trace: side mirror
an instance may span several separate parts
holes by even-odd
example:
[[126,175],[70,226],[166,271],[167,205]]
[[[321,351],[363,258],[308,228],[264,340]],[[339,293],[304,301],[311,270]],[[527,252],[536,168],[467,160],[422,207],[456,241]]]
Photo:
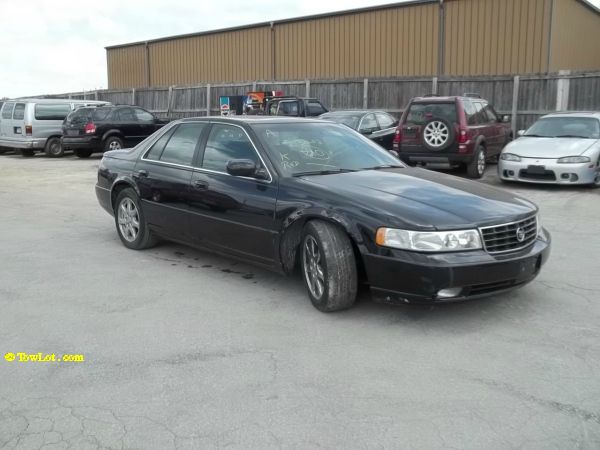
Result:
[[374,129],[372,128],[366,128],[359,130],[359,132],[364,135],[369,135],[373,133],[374,131]]
[[232,159],[227,162],[226,169],[229,174],[235,176],[242,176],[251,177],[255,175],[257,171],[256,163],[254,161],[247,159]]
[[508,115],[504,115],[502,118],[502,122],[505,123],[509,123],[511,119],[512,118]]
[[518,130],[517,133],[518,136],[522,136],[524,135],[526,130]]
[[395,150],[388,150],[391,155],[398,159],[400,159],[398,152]]

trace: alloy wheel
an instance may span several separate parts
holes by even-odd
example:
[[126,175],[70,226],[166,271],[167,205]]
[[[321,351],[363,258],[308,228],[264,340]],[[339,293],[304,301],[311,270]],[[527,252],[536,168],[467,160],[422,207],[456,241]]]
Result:
[[121,202],[118,208],[118,222],[120,231],[123,238],[129,242],[135,241],[139,233],[140,227],[140,219],[137,207],[131,199],[126,197]]
[[478,154],[477,167],[478,173],[482,176],[485,170],[486,164],[485,154],[483,150],[480,150]]
[[325,286],[324,271],[322,265],[322,256],[321,251],[317,242],[312,236],[309,235],[305,238],[303,250],[303,263],[304,273],[310,292],[316,299],[320,299],[323,295]]
[[110,142],[109,147],[110,150],[117,150],[121,149],[121,145],[120,145],[119,141],[114,140]]
[[448,140],[450,132],[446,124],[437,120],[428,123],[424,130],[424,138],[428,145],[432,147],[437,148],[443,146]]

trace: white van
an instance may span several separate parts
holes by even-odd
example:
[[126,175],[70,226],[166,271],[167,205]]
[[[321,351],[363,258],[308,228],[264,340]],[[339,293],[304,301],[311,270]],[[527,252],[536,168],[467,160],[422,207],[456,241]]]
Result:
[[62,156],[64,152],[61,146],[60,138],[62,134],[62,123],[66,116],[73,110],[83,106],[109,105],[109,102],[85,100],[38,99],[18,99],[14,100],[5,100],[0,113],[0,148],[19,149],[23,156],[33,156],[35,151],[44,151],[47,156],[55,157]]

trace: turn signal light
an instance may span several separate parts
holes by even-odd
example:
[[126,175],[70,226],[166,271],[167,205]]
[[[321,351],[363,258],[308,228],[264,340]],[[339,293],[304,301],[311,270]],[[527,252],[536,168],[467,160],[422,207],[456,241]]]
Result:
[[459,131],[459,135],[458,140],[459,144],[466,144],[468,141],[467,129],[460,129]]

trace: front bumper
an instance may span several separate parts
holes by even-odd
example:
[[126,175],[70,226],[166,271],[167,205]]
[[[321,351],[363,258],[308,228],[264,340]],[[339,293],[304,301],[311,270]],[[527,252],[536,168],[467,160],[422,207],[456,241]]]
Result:
[[19,149],[44,149],[47,139],[48,138],[43,138],[21,137],[16,138],[3,136],[4,137],[0,137],[0,147],[3,147]]
[[[525,249],[508,254],[492,255],[482,250],[465,252],[430,254],[390,249],[386,256],[370,254],[362,255],[374,299],[388,303],[423,303],[427,304],[467,300],[496,294],[522,286],[535,278],[550,255],[551,238],[547,230],[542,230],[535,242]],[[455,297],[441,298],[437,295],[439,291],[453,288],[461,288]]]
[[[511,161],[499,160],[498,165],[498,175],[502,180],[532,183],[559,184],[569,185],[576,184],[593,184],[600,169],[595,163],[589,163],[567,164],[557,163],[555,159],[522,158],[519,162]],[[533,173],[530,170],[530,166],[541,166],[545,170]]]
[[63,148],[70,149],[85,149],[94,150],[99,149],[101,145],[100,138],[96,136],[80,136],[76,137],[66,136],[61,137],[61,143]]

